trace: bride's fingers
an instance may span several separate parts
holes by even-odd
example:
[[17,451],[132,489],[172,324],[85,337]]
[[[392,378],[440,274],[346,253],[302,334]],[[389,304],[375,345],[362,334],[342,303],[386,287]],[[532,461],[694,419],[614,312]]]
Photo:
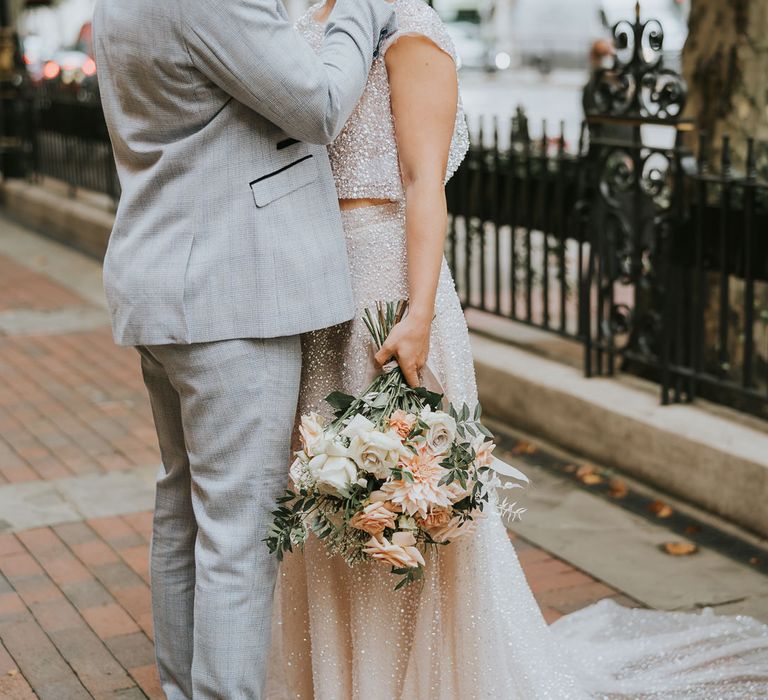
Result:
[[379,350],[374,357],[376,364],[382,367],[394,357],[394,354],[391,348],[385,343]]
[[409,363],[404,366],[400,365],[402,371],[409,386],[416,388],[420,386],[420,382],[419,371],[415,363]]

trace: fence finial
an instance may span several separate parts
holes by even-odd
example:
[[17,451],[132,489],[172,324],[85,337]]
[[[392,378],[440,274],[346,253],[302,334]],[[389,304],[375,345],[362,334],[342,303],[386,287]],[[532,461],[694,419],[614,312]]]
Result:
[[636,19],[638,23],[640,22],[641,12],[641,6],[639,0],[638,0],[635,5],[635,11]]

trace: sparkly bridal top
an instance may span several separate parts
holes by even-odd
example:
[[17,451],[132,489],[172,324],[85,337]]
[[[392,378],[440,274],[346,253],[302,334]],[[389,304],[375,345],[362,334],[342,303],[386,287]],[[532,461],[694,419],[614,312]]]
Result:
[[[385,51],[403,35],[420,35],[429,39],[456,62],[456,51],[444,25],[435,11],[422,0],[396,0],[394,4],[399,29],[383,42],[378,56],[373,62],[366,87],[358,104],[341,133],[329,148],[329,155],[339,199],[377,198],[398,201],[404,200],[390,99],[388,77],[384,59]],[[465,156],[469,146],[468,130],[460,98],[448,160],[446,181],[452,176]],[[321,2],[312,6],[298,21],[297,28],[315,50],[319,50],[324,34],[324,25],[315,18],[322,6]]]

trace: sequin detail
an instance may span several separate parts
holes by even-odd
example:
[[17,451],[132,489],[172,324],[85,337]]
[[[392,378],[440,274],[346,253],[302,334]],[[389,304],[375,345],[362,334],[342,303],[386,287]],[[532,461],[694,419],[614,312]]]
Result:
[[[388,48],[400,37],[414,34],[426,36],[456,61],[456,51],[444,25],[435,12],[423,0],[395,0],[398,31],[382,44],[380,55],[373,62],[366,87],[360,100],[345,126],[328,151],[339,199],[379,198],[400,201],[405,199],[400,175],[398,154],[390,102],[390,90],[384,56]],[[462,105],[459,97],[455,127],[448,158],[446,181],[452,176],[465,156],[469,146],[468,131]],[[315,18],[323,3],[318,3],[310,8],[297,23],[297,28],[315,50],[319,50],[323,37],[323,26]]]

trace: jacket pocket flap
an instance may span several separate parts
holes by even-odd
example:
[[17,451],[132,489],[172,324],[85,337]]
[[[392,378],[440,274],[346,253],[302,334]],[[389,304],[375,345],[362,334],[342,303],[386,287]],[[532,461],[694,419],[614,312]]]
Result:
[[273,172],[256,179],[250,183],[256,207],[262,207],[304,186],[317,179],[318,175],[318,169],[314,156],[309,154]]

